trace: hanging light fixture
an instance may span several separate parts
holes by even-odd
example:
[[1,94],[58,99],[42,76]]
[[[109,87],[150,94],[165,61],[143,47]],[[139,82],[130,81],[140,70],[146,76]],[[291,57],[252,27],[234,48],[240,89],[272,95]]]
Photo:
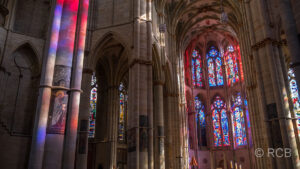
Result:
[[228,16],[224,9],[223,4],[223,0],[221,0],[221,9],[220,22],[223,24],[227,24],[228,20]]

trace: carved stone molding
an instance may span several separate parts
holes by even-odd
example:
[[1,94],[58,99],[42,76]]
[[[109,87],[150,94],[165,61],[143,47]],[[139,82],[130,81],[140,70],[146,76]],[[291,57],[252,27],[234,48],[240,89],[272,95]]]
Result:
[[281,46],[283,43],[284,42],[280,42],[274,39],[267,37],[269,38],[266,38],[258,42],[252,46],[253,51],[254,50],[257,50],[264,47],[268,44],[272,44],[274,46]]
[[131,62],[130,67],[130,68],[134,66],[136,64],[141,64],[149,66],[152,66],[153,65],[152,61],[148,60],[139,59],[135,59]]
[[153,81],[153,84],[154,86],[159,85],[164,85],[164,81],[160,80],[157,80]]

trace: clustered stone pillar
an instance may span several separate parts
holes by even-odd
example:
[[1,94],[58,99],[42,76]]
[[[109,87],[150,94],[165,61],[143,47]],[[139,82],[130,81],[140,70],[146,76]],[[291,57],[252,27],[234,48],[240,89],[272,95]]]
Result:
[[155,100],[154,108],[155,116],[155,124],[156,134],[155,132],[156,137],[155,144],[156,142],[155,152],[156,156],[155,157],[155,168],[160,169],[165,169],[165,155],[164,146],[165,142],[164,125],[164,113],[163,90],[163,83],[160,81],[156,82],[154,82],[154,95],[156,99]]
[[300,83],[300,41],[298,37],[296,22],[294,18],[293,10],[291,6],[291,1],[289,0],[278,0],[280,12],[282,25],[284,29],[286,36],[289,52],[290,50],[291,58],[291,66],[295,71],[296,79],[298,86]]
[[38,101],[34,131],[32,141],[32,145],[29,164],[29,169],[39,169],[74,168],[76,144],[79,104],[82,73],[85,42],[85,37],[87,18],[89,0],[57,0],[54,14],[48,55],[45,60],[41,83],[40,96]]
[[151,9],[152,1],[146,1],[134,0],[134,48],[133,52],[134,58],[130,61],[129,76],[129,80],[128,111],[128,168],[133,169],[153,169],[153,144],[153,132],[152,128],[153,124],[152,102],[152,61],[151,20]]

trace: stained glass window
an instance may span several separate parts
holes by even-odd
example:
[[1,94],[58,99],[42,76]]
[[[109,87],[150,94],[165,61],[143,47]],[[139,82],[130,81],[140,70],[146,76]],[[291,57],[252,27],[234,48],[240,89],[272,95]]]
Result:
[[226,51],[225,54],[225,66],[227,78],[227,82],[228,86],[230,86],[234,84],[239,81],[239,69],[238,60],[235,52],[233,46],[228,46]]
[[248,130],[249,140],[249,144],[252,145],[251,134],[251,127],[249,114],[248,107],[248,103],[247,99],[244,99],[244,103],[246,114],[247,124]]
[[234,142],[235,146],[247,145],[247,140],[245,126],[245,121],[244,112],[242,108],[243,104],[243,100],[240,93],[237,93],[237,95],[233,97],[231,110],[232,110],[233,129]]
[[221,86],[225,83],[224,82],[222,70],[222,59],[220,54],[217,49],[213,46],[211,48],[210,46],[207,56],[208,75],[209,85],[210,87]]
[[[289,83],[290,90],[291,94],[291,98],[293,103],[293,107],[295,115],[298,120],[297,119],[298,132],[299,130],[300,131],[300,104],[298,89],[298,86],[296,82],[294,70],[291,68],[290,68],[288,73]],[[299,132],[299,134],[300,136],[300,132]]]
[[211,107],[213,123],[214,135],[214,145],[218,147],[219,146],[226,146],[230,145],[229,130],[228,120],[226,112],[226,105],[224,101],[222,100],[220,96],[216,96],[212,103]]
[[203,82],[203,78],[202,61],[201,56],[198,50],[193,50],[192,57],[192,71],[193,85],[196,87],[202,87],[204,86]]
[[97,80],[95,75],[92,76],[91,84],[92,90],[91,88],[90,101],[90,108],[89,125],[90,125],[89,128],[89,137],[92,138],[94,137],[95,133],[95,125],[96,113],[97,97],[97,88],[98,88],[97,84]]
[[119,87],[120,95],[120,106],[119,117],[119,121],[118,126],[119,124],[118,131],[118,141],[121,142],[126,142],[126,137],[125,139],[126,133],[126,119],[127,103],[127,97],[125,88],[122,82]]
[[206,134],[206,130],[205,113],[205,108],[203,103],[199,97],[195,97],[195,109],[197,114],[196,116],[197,128],[198,146],[207,146]]

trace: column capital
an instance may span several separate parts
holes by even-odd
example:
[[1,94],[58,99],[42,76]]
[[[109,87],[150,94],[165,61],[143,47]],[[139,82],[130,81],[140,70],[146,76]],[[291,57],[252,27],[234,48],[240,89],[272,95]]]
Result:
[[153,83],[154,86],[160,85],[163,86],[164,85],[164,81],[162,80],[154,80]]

